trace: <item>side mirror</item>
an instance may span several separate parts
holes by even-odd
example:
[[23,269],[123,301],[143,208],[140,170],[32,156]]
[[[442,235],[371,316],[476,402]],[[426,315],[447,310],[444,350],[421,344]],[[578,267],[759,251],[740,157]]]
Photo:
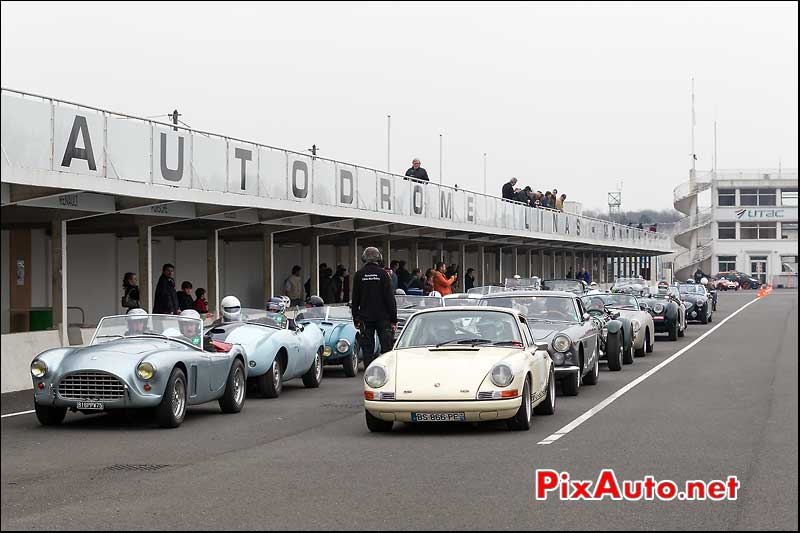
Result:
[[591,319],[591,315],[587,312],[585,312],[582,317],[583,321],[586,321]]
[[621,315],[619,311],[615,311],[611,313],[611,318],[615,320],[618,319]]
[[535,343],[536,350],[539,351],[539,350],[544,351],[548,351],[548,349],[549,345],[546,343]]
[[647,304],[643,303],[640,303],[639,306],[640,310],[643,311],[647,311],[648,309],[648,308]]

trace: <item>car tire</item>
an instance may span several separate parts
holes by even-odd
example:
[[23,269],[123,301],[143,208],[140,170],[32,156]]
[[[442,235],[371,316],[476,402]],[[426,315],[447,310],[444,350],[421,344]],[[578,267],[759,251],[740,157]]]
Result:
[[593,369],[590,373],[583,377],[583,385],[596,385],[598,381],[599,377],[599,362],[597,357],[595,357],[595,361]]
[[185,374],[180,368],[175,367],[170,375],[161,401],[156,408],[156,418],[159,425],[165,428],[175,428],[181,425],[185,417],[187,400],[187,391],[188,389]]
[[685,331],[688,324],[685,323],[683,329],[678,329],[678,337],[684,337],[685,335]]
[[40,424],[44,426],[49,426],[58,425],[62,423],[66,415],[67,409],[66,407],[56,407],[41,405],[35,402],[35,413]]
[[507,423],[508,428],[513,431],[525,431],[529,430],[531,426],[532,410],[532,404],[529,381],[527,378],[524,383],[521,400],[521,404],[515,416],[508,420]]
[[244,404],[246,393],[246,386],[245,367],[241,360],[235,359],[231,367],[223,396],[219,400],[219,404],[223,413],[230,414],[240,412]]
[[712,311],[708,316],[708,320],[707,318],[708,323],[712,322],[713,316],[713,309]]
[[322,380],[323,374],[321,356],[319,351],[318,351],[310,368],[302,377],[303,384],[307,388],[318,388]]
[[682,334],[681,333],[677,319],[673,324],[668,333],[668,337],[670,341],[677,341],[678,337]]
[[547,394],[543,401],[533,408],[533,413],[537,415],[553,415],[555,411],[556,396],[555,391],[555,377],[553,368],[551,367],[547,385]]
[[699,315],[698,319],[702,324],[706,324],[709,322],[708,317],[708,311],[706,310]]
[[568,396],[577,396],[579,393],[581,382],[582,381],[581,370],[579,370],[573,374],[568,376],[561,380],[562,387],[562,391],[563,395]]
[[359,346],[357,342],[353,345],[353,352],[351,357],[347,358],[343,365],[344,373],[346,377],[354,377],[357,375],[359,362],[358,356]]
[[631,344],[628,348],[623,350],[623,364],[628,365],[634,363],[634,349],[632,341]]
[[608,367],[610,371],[619,371],[622,369],[623,361],[623,355],[622,353],[623,349],[621,335],[616,334],[607,336],[606,350]]
[[282,393],[282,377],[283,371],[279,357],[276,355],[270,368],[266,373],[256,378],[258,390],[261,396],[265,398],[276,398]]
[[[649,329],[646,330],[645,345],[645,353],[652,353],[654,349],[654,344],[652,340],[651,342],[651,335],[649,331]],[[653,336],[653,341],[654,339],[654,334]]]
[[368,429],[372,432],[377,432],[379,433],[392,431],[391,430],[393,426],[393,421],[388,421],[382,420],[372,415],[369,411],[365,409],[365,414],[366,422]]

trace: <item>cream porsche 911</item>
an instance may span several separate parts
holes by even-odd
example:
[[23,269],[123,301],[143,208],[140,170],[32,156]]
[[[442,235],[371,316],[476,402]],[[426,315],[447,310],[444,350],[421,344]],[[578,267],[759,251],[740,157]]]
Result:
[[529,430],[532,414],[553,414],[555,409],[555,384],[553,363],[545,345],[537,345],[525,316],[513,309],[486,307],[441,307],[418,312],[409,319],[393,349],[372,362],[365,371],[365,412],[367,427],[374,432],[390,431],[395,421],[410,423],[435,422],[470,422],[505,420],[511,430]]

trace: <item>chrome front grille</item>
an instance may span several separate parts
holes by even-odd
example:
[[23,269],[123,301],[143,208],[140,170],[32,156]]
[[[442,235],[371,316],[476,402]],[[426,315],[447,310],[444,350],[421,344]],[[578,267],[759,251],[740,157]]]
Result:
[[58,385],[58,393],[61,398],[68,400],[90,400],[109,401],[123,398],[125,389],[123,383],[116,377],[108,373],[93,371],[84,371],[70,374],[62,378]]
[[491,391],[483,391],[478,393],[478,395],[477,399],[480,400],[489,400],[493,399],[493,392]]

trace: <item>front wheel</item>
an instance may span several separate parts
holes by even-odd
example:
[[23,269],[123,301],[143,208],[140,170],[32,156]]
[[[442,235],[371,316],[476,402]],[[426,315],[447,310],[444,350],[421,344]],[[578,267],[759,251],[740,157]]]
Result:
[[599,362],[596,356],[592,372],[583,377],[583,385],[596,385],[598,381],[599,377]]
[[699,316],[699,320],[702,324],[706,324],[709,322],[708,315],[708,311],[706,310],[702,312],[703,313]]
[[508,420],[507,424],[509,429],[515,431],[525,431],[529,430],[531,426],[532,405],[529,380],[526,380],[524,384],[520,407],[514,417]]
[[581,375],[581,371],[580,369],[575,372],[562,380],[562,391],[565,396],[576,396],[578,395],[581,382],[582,378]]
[[634,350],[633,341],[631,341],[629,348],[624,348],[623,353],[623,364],[632,364],[634,361]]
[[607,337],[606,348],[608,367],[610,371],[619,371],[622,369],[623,359],[623,345],[620,333],[618,333],[614,335],[610,335]]
[[668,337],[670,341],[677,341],[678,337],[681,336],[681,331],[679,327],[678,321],[674,321],[676,322],[673,322],[672,326],[669,331],[669,337]]
[[318,388],[322,380],[323,374],[320,352],[318,351],[310,368],[302,377],[303,384],[307,388]]
[[555,379],[554,370],[551,368],[547,385],[547,394],[543,401],[533,408],[533,412],[537,415],[553,415],[555,412],[555,404],[556,400],[555,393]]
[[245,370],[244,365],[241,360],[235,359],[230,370],[223,397],[218,401],[223,413],[236,413],[240,412],[243,406],[245,398],[246,386]]
[[66,415],[67,409],[66,407],[54,407],[42,405],[35,403],[35,411],[37,418],[41,425],[47,426],[58,425],[62,423]]
[[391,431],[393,425],[393,421],[385,421],[374,416],[370,412],[365,409],[365,414],[366,422],[368,429],[372,432],[386,432]]
[[345,376],[350,377],[355,377],[358,372],[359,358],[358,360],[359,346],[357,342],[353,346],[353,350],[352,356],[344,361],[343,365]]
[[256,381],[259,393],[266,398],[275,398],[279,396],[282,390],[282,369],[280,360],[277,355],[276,355],[270,368],[266,373],[256,378]]
[[687,324],[684,321],[684,325],[683,329],[678,329],[678,336],[680,337],[684,337]]
[[648,330],[646,330],[645,345],[645,352],[648,353],[652,353],[654,348],[653,347],[653,343],[651,340],[651,335],[648,328]]
[[187,400],[187,393],[186,378],[184,373],[180,368],[175,367],[170,375],[164,394],[160,403],[156,408],[156,416],[159,426],[167,428],[175,428],[181,425],[185,417]]

